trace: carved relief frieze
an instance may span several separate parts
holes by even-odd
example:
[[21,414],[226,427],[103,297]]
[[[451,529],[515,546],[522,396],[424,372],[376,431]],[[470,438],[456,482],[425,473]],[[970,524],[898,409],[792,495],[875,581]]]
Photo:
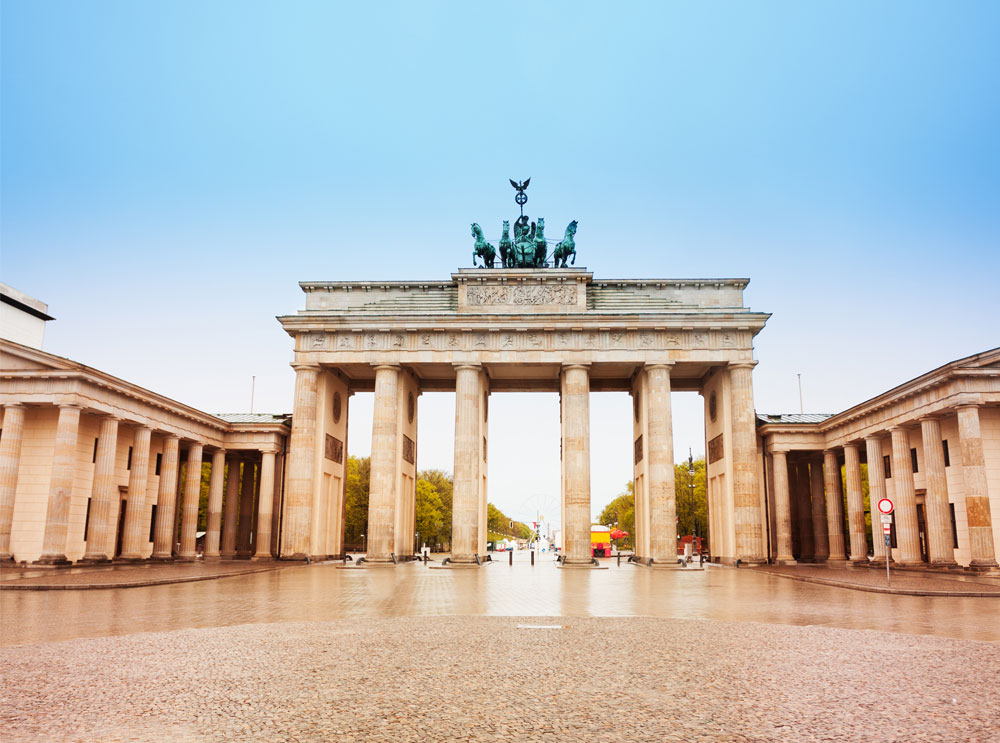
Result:
[[573,305],[577,303],[577,290],[575,286],[552,286],[544,285],[522,286],[494,286],[468,286],[466,292],[466,297],[468,305]]

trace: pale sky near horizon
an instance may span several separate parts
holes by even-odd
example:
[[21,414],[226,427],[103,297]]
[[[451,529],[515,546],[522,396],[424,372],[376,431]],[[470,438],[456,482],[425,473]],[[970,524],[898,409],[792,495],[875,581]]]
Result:
[[[299,280],[442,279],[471,259],[470,221],[493,231],[517,213],[507,179],[532,178],[526,212],[559,227],[578,218],[578,261],[599,277],[749,277],[747,305],[774,314],[756,341],[755,398],[761,412],[797,412],[800,372],[806,412],[838,412],[950,360],[999,346],[1000,274],[1000,4],[986,2],[604,3],[61,2],[4,0],[0,6],[0,280],[50,304],[45,348],[210,412],[246,411],[255,374],[257,411],[289,411],[292,398],[291,343],[273,318],[304,306]],[[523,520],[558,503],[558,402],[553,395],[494,395],[491,403],[490,500]],[[592,500],[595,513],[631,478],[630,405],[626,394],[592,396]],[[453,401],[429,392],[420,398],[420,466],[452,470]],[[704,451],[700,397],[674,394],[676,457]],[[370,444],[370,394],[353,397],[350,453],[366,455]]]

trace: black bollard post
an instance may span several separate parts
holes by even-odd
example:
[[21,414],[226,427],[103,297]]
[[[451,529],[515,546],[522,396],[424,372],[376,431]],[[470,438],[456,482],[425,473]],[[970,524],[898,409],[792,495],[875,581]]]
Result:
[[617,566],[620,566],[621,552],[620,554],[620,550],[617,555]]
[[531,552],[531,565],[534,566],[535,562],[535,553],[533,549]]
[[511,565],[512,567],[513,561],[513,552],[512,550],[508,552],[509,556],[509,565]]

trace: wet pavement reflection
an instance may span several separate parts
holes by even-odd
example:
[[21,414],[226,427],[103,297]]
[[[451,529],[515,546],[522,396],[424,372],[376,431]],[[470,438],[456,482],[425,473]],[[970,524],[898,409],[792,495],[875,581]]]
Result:
[[604,617],[641,616],[867,629],[1000,642],[1000,600],[985,598],[927,597],[877,594],[799,582],[755,572],[714,567],[699,571],[654,571],[605,559],[606,570],[559,570],[547,554],[531,567],[528,553],[518,553],[512,567],[505,560],[480,569],[439,570],[415,562],[392,569],[341,569],[333,564],[319,564],[208,581],[138,588],[82,591],[0,592],[1,646],[176,629],[279,622],[405,616],[452,615]]

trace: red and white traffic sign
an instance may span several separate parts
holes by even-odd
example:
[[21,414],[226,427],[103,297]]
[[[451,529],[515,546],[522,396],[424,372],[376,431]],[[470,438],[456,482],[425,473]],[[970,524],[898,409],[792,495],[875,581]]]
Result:
[[877,507],[879,511],[884,514],[891,514],[893,511],[893,504],[891,500],[887,498],[883,498],[878,501]]
[[891,532],[891,525],[892,524],[886,523],[882,525],[883,527],[883,531],[885,535],[889,535]]

